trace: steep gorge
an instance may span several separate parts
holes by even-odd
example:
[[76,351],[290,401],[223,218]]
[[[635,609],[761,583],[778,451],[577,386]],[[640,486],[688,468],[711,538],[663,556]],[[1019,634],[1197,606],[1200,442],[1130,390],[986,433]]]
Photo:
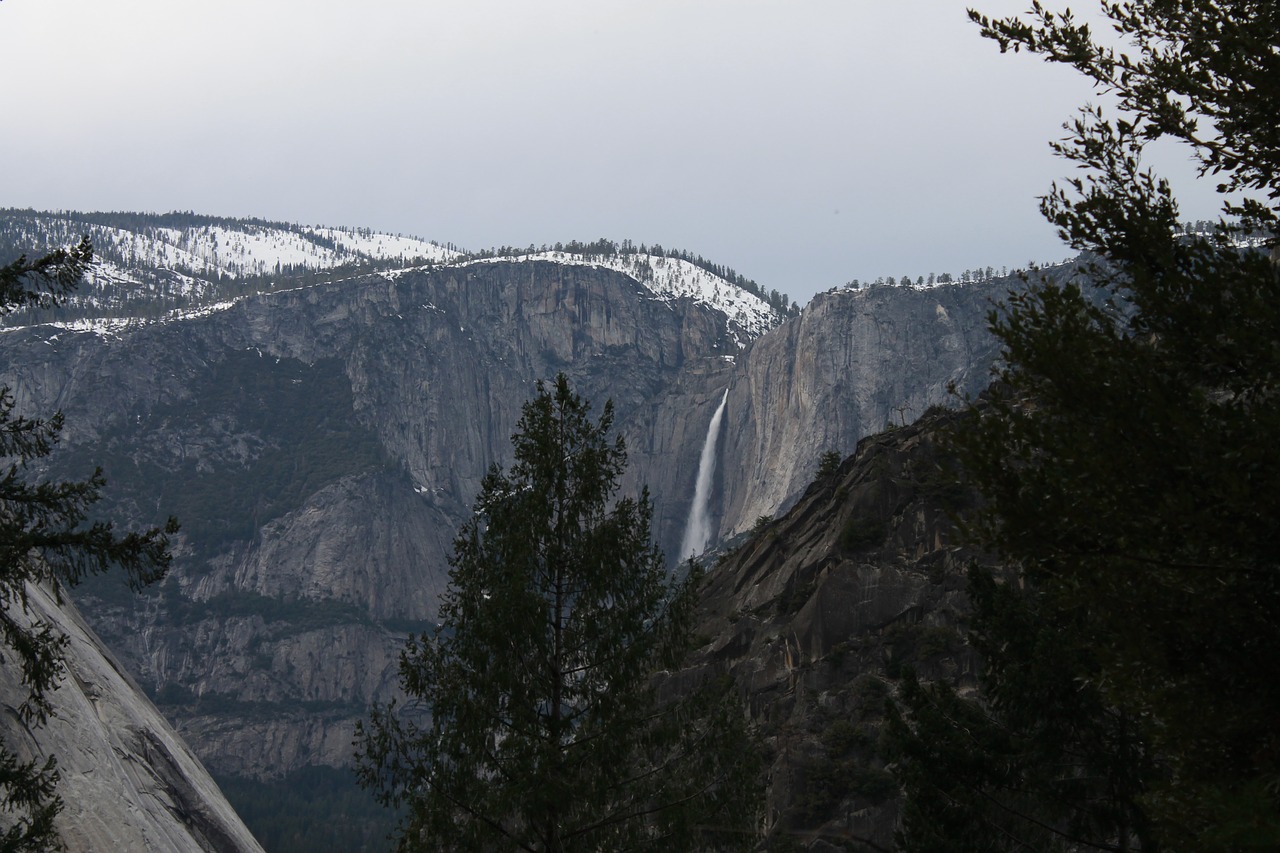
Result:
[[490,464],[508,461],[510,434],[535,381],[565,371],[579,392],[598,404],[612,398],[631,456],[624,489],[648,483],[655,503],[655,535],[668,554],[676,554],[688,515],[708,421],[724,399],[724,425],[708,510],[714,542],[740,534],[797,499],[825,450],[847,451],[864,435],[948,399],[948,384],[973,391],[983,383],[993,350],[982,321],[1002,283],[929,289],[883,288],[822,294],[799,316],[740,348],[732,318],[692,299],[659,299],[626,274],[587,265],[496,261],[374,275],[245,298],[231,306],[161,323],[118,324],[106,332],[39,326],[0,331],[0,381],[12,387],[23,412],[65,411],[68,424],[58,465],[83,476],[85,464],[103,463],[112,488],[104,514],[149,522],[178,508],[189,524],[175,569],[158,590],[134,599],[109,582],[94,583],[78,594],[88,617],[210,767],[223,773],[271,779],[307,765],[343,765],[349,760],[351,728],[373,699],[392,695],[396,654],[405,632],[428,627],[445,582],[452,538]]

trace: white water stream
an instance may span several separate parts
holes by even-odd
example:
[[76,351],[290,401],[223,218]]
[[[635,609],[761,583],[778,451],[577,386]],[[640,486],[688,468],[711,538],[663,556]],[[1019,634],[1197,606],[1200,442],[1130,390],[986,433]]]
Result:
[[680,552],[680,559],[700,555],[706,548],[711,535],[708,509],[716,463],[716,448],[722,419],[727,400],[728,392],[727,388],[719,405],[713,414],[701,454],[697,475],[694,497]]

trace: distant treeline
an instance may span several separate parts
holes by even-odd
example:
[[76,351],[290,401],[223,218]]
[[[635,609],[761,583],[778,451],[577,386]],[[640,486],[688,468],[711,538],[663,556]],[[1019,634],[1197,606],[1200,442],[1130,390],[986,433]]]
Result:
[[[855,289],[884,286],[931,286],[955,283],[979,283],[1007,277],[1024,275],[1030,270],[1042,270],[1069,265],[1078,259],[1074,257],[1056,261],[1030,262],[1024,267],[1011,268],[1004,266],[998,269],[991,266],[980,266],[965,270],[958,274],[947,273],[896,277],[892,276],[881,276],[873,280],[862,281],[855,278],[845,284],[844,288]],[[1260,245],[1271,236],[1267,233],[1242,229],[1237,222],[1197,220],[1182,223],[1181,232],[1188,236],[1206,236],[1221,233],[1242,248]]]
[[734,270],[684,250],[668,249],[658,244],[636,244],[628,239],[620,243],[603,238],[587,243],[576,241],[537,246],[532,245],[522,248],[505,246],[468,253],[465,259],[474,260],[551,252],[560,252],[582,256],[588,259],[605,259],[618,256],[649,255],[685,261],[727,281],[765,301],[780,316],[794,316],[800,314],[800,306],[790,300],[788,295],[777,290],[768,290]]
[[279,780],[263,781],[215,773],[215,780],[233,807],[262,846],[272,853],[312,853],[316,851],[348,851],[352,853],[388,850],[391,845],[388,839],[400,814],[378,804],[372,793],[360,788],[351,769],[312,766],[300,769]]
[[[35,257],[89,236],[97,258],[127,270],[132,281],[116,281],[100,274],[54,309],[20,309],[5,318],[5,326],[38,322],[63,322],[88,318],[158,319],[166,314],[253,294],[314,284],[402,266],[406,258],[373,259],[348,249],[341,241],[344,234],[368,238],[372,233],[370,229],[332,228],[333,234],[316,233],[309,227],[254,218],[241,219],[202,215],[189,212],[153,213],[41,211],[26,209],[0,209],[0,263],[8,263],[22,256]],[[177,250],[191,248],[187,241],[215,227],[248,233],[278,232],[295,234],[314,246],[351,260],[323,267],[281,262],[233,271],[220,268],[194,268],[177,260]],[[181,231],[185,238],[175,244],[171,234],[161,236],[161,230]]]

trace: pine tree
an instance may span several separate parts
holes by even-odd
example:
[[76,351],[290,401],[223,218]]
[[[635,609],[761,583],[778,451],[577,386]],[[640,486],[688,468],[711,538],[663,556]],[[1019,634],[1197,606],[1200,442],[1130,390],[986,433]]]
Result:
[[[1003,48],[1024,49],[1076,68],[1116,96],[1118,119],[1087,107],[1055,149],[1084,171],[1043,199],[1043,212],[1072,246],[1097,258],[1085,285],[1038,283],[991,320],[1004,352],[995,383],[954,440],[966,476],[983,497],[982,511],[968,521],[971,536],[1007,561],[1019,582],[1002,586],[978,569],[971,580],[974,641],[986,659],[981,702],[965,702],[942,687],[906,686],[895,728],[907,798],[901,841],[906,850],[942,849],[956,833],[985,836],[988,849],[1235,850],[1280,848],[1280,685],[1271,673],[1280,638],[1280,557],[1274,538],[1280,519],[1280,275],[1272,254],[1242,244],[1248,233],[1274,234],[1280,203],[1280,5],[1242,0],[1144,0],[1103,6],[1126,46],[1098,45],[1086,25],[1034,3],[1030,20],[973,18]],[[1165,135],[1189,143],[1205,174],[1217,175],[1221,192],[1245,194],[1223,207],[1237,221],[1196,236],[1183,233],[1170,187],[1140,165],[1145,145]]]
[[[16,707],[17,718],[25,726],[39,726],[53,711],[51,696],[62,676],[65,639],[54,626],[33,617],[28,609],[29,585],[46,585],[60,601],[63,587],[115,565],[125,568],[130,584],[136,588],[161,578],[170,561],[167,537],[178,530],[172,518],[165,528],[118,535],[108,522],[83,523],[105,484],[100,468],[85,481],[51,482],[30,470],[51,452],[63,424],[61,413],[44,420],[16,415],[14,400],[7,387],[0,387],[0,536],[0,664],[20,667],[28,692]],[[41,851],[59,849],[54,820],[63,805],[57,794],[56,756],[24,762],[11,749],[7,731],[0,742],[0,851]],[[0,314],[25,305],[53,306],[77,285],[93,258],[87,238],[77,246],[28,261],[26,256],[0,268]]]
[[[649,540],[649,498],[618,498],[616,482],[626,463],[623,441],[609,439],[613,408],[607,403],[597,423],[562,374],[525,406],[514,442],[515,462],[507,473],[495,467],[486,477],[471,520],[463,525],[455,542],[450,585],[441,607],[441,627],[430,637],[411,637],[401,657],[401,683],[412,704],[377,707],[357,735],[359,774],[385,804],[406,807],[399,849],[575,851],[719,849],[750,846],[754,835],[759,760],[736,692],[727,683],[712,684],[686,698],[657,697],[655,674],[678,666],[689,646],[692,609],[700,573],[694,568],[682,583],[670,582],[662,554]],[[426,724],[413,711],[431,713]]]

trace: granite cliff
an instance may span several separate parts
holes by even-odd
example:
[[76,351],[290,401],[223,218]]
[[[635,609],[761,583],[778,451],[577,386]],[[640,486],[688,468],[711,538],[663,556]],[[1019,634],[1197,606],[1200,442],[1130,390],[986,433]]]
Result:
[[135,307],[108,318],[45,322],[33,317],[0,330],[0,382],[11,386],[22,412],[64,411],[67,425],[54,465],[74,477],[102,464],[110,485],[104,515],[148,524],[172,512],[186,523],[174,569],[160,587],[137,598],[107,577],[76,591],[88,619],[210,768],[224,775],[273,780],[305,766],[347,764],[353,723],[394,690],[396,655],[406,633],[431,626],[453,538],[489,465],[506,463],[518,413],[536,381],[564,371],[581,394],[598,403],[611,398],[631,456],[624,489],[648,484],[655,504],[655,536],[674,563],[688,517],[698,463],[712,413],[728,389],[715,476],[707,508],[715,542],[738,538],[802,498],[824,451],[846,452],[865,436],[949,401],[948,386],[972,393],[984,385],[994,346],[985,329],[985,314],[1011,282],[835,291],[820,295],[797,317],[768,321],[727,281],[654,289],[672,259],[575,259],[554,255],[370,267],[227,299],[206,299],[155,315]]
[[84,601],[101,631],[215,767],[257,775],[277,774],[310,762],[345,763],[353,722],[390,684],[401,631],[431,624],[453,535],[487,467],[504,459],[519,411],[535,380],[564,370],[591,399],[612,398],[623,421],[668,385],[687,362],[735,346],[725,319],[697,303],[673,304],[647,299],[635,281],[605,269],[537,263],[501,263],[363,279],[250,298],[224,309],[171,322],[87,332],[41,325],[3,333],[4,376],[22,411],[63,410],[68,422],[58,463],[71,471],[102,463],[115,490],[106,514],[138,519],[169,510],[189,521],[176,568],[156,594],[133,600],[101,582],[85,588]]
[[954,404],[952,390],[973,395],[985,387],[996,350],[986,328],[987,313],[1013,282],[997,281],[980,284],[940,286],[921,290],[892,287],[833,291],[816,296],[802,313],[749,343],[735,358],[699,363],[682,372],[677,387],[625,425],[633,440],[634,479],[648,483],[659,500],[660,519],[670,526],[661,539],[670,556],[679,540],[668,531],[682,526],[688,514],[687,502],[669,507],[661,500],[671,495],[692,496],[697,457],[688,450],[701,447],[705,429],[724,389],[728,389],[717,481],[711,507],[717,542],[729,540],[790,505],[813,479],[819,457],[828,450],[847,455],[862,437],[890,426],[910,423],[930,406]]
[[6,741],[20,762],[55,755],[61,777],[57,790],[64,806],[55,821],[56,831],[67,851],[145,850],[155,853],[253,853],[262,850],[186,743],[182,741],[69,602],[57,603],[45,589],[28,586],[29,611],[12,614],[20,623],[43,622],[66,636],[64,678],[50,698],[57,712],[41,726],[24,725],[11,703],[26,692],[11,664],[0,668],[0,692],[6,724]]
[[966,691],[976,683],[976,660],[965,639],[966,569],[970,561],[990,558],[959,543],[951,515],[972,499],[945,469],[938,439],[939,429],[956,421],[959,414],[935,407],[914,423],[867,437],[835,470],[815,480],[785,515],[757,526],[747,541],[721,559],[703,585],[698,649],[685,670],[670,677],[668,690],[713,674],[731,673],[744,695],[751,717],[764,735],[769,753],[767,828],[774,848],[819,851],[891,849],[898,812],[897,787],[886,768],[880,744],[887,702],[908,665],[926,680],[944,680]]

